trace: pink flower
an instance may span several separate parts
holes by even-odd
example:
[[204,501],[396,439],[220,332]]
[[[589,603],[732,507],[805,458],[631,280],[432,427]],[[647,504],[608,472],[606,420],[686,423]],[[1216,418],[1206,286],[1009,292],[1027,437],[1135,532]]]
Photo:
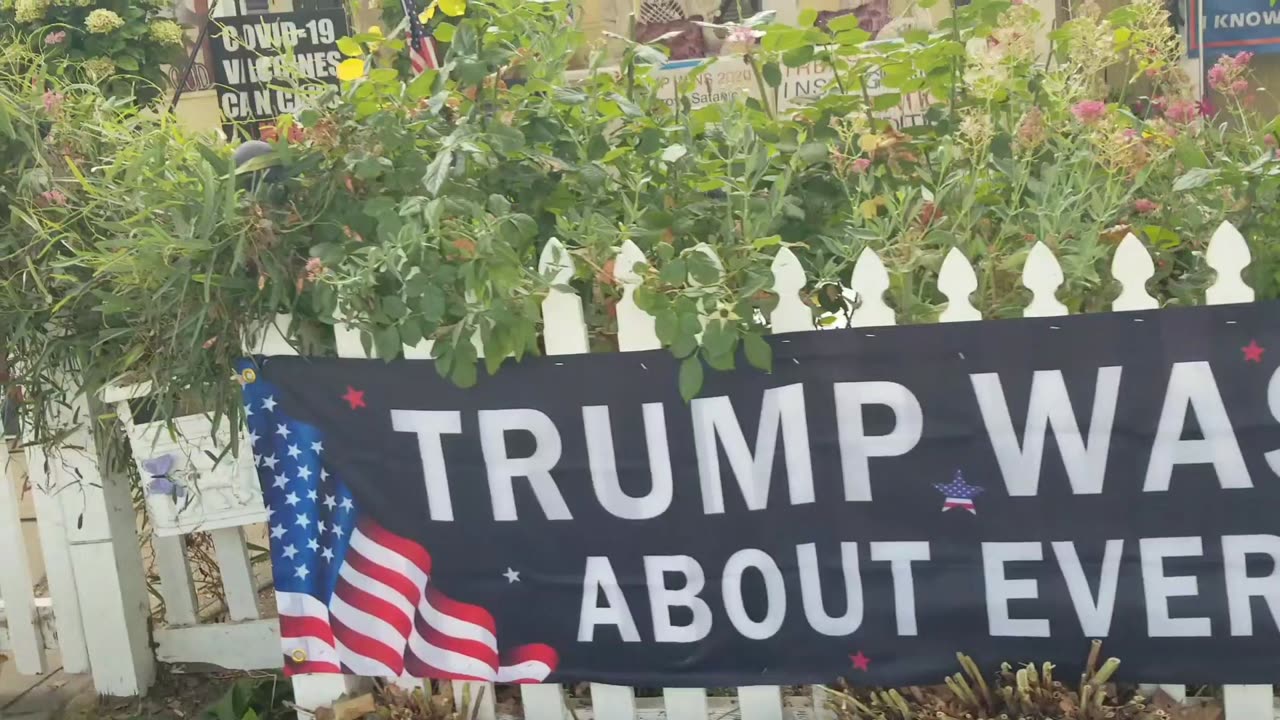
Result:
[[1276,148],[1278,143],[1276,137],[1273,135],[1269,134],[1264,137],[1264,145],[1269,148]]
[[1141,214],[1149,214],[1155,212],[1160,209],[1159,205],[1153,201],[1145,198],[1140,198],[1134,202],[1133,206],[1135,211]]
[[852,163],[851,168],[855,174],[862,174],[868,171],[872,165],[872,161],[867,158],[858,158]]
[[1238,79],[1233,82],[1230,87],[1231,91],[1235,94],[1243,94],[1248,91],[1249,85],[1247,81],[1243,79]]
[[322,262],[319,258],[313,257],[307,261],[305,268],[306,280],[313,282],[317,280],[325,273],[326,269]]
[[1134,140],[1140,138],[1139,132],[1135,129],[1131,128],[1126,128],[1122,133],[1123,137],[1128,140]]
[[1210,84],[1214,89],[1220,89],[1227,84],[1227,66],[1220,64],[1215,64],[1208,72],[1207,76]]
[[1236,55],[1232,60],[1233,64],[1238,68],[1243,68],[1249,65],[1254,56],[1254,52],[1244,51]]
[[1179,124],[1188,124],[1194,121],[1199,114],[1199,109],[1196,103],[1190,100],[1183,99],[1171,102],[1165,111],[1165,117],[1171,122]]
[[51,90],[45,92],[43,96],[43,104],[46,111],[52,115],[56,115],[60,110],[64,102],[65,98],[62,94]]
[[764,33],[742,25],[733,25],[730,30],[726,40],[731,43],[738,43],[749,44],[753,42],[764,35]]
[[1087,125],[1093,124],[1099,121],[1104,117],[1106,110],[1106,104],[1098,100],[1087,100],[1078,103],[1072,107],[1071,111],[1076,118],[1081,122]]
[[52,189],[41,193],[37,199],[37,205],[43,207],[47,207],[55,205],[60,206],[66,205],[67,201],[67,197],[60,190]]
[[65,30],[59,30],[47,34],[44,39],[43,44],[51,46],[63,43],[67,39],[67,34]]

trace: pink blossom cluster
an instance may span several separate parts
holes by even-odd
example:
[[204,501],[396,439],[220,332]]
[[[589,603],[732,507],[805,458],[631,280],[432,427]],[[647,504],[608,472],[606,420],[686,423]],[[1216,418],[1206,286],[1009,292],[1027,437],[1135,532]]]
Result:
[[1085,100],[1074,105],[1071,109],[1072,114],[1082,123],[1088,125],[1092,125],[1097,123],[1102,120],[1106,113],[1106,105],[1103,101],[1097,100]]
[[1245,95],[1249,90],[1249,83],[1246,76],[1249,64],[1255,53],[1245,51],[1233,56],[1228,55],[1221,57],[1208,73],[1209,84],[1212,89],[1226,95],[1234,97]]

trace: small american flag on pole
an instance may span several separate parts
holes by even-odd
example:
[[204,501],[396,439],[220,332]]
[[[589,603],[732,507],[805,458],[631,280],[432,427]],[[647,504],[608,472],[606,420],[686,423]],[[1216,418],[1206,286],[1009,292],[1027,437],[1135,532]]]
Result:
[[427,36],[417,10],[415,0],[402,0],[408,24],[409,38],[408,44],[410,60],[415,73],[420,74],[428,69],[434,69],[438,67],[438,63],[433,40]]
[[[245,362],[241,364],[248,435],[267,507],[271,552],[285,669],[287,675],[338,673],[389,678],[406,676],[508,682],[540,682],[556,669],[559,657],[552,647],[532,643],[500,651],[495,620],[485,608],[451,599],[440,590],[432,576],[432,557],[423,546],[383,528],[371,514],[362,511],[347,485],[325,463],[324,439],[317,427],[290,417],[279,403],[280,391]],[[349,388],[345,399],[352,408],[365,407],[363,393]]]

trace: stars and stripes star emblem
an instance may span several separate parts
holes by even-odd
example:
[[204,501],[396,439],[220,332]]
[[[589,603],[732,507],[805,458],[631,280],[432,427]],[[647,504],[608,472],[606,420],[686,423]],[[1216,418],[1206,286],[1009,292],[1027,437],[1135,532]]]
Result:
[[432,578],[432,557],[424,546],[385,529],[374,516],[364,512],[339,473],[326,462],[324,438],[316,427],[289,417],[278,399],[284,398],[259,374],[256,382],[243,386],[250,440],[268,511],[271,553],[286,674],[339,673],[378,677],[422,677],[509,682],[542,682],[555,670],[559,657],[554,649],[541,643],[503,649],[499,646],[496,620],[485,608],[449,598]]
[[937,483],[933,486],[946,497],[941,511],[945,512],[957,508],[965,510],[976,515],[975,498],[984,491],[983,487],[969,484],[964,480],[962,471],[957,469],[950,483]]

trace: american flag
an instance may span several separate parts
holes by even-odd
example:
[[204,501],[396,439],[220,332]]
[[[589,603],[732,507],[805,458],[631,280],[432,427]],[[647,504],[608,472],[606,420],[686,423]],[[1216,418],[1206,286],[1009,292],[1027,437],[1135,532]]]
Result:
[[[424,546],[386,530],[360,508],[346,484],[325,463],[324,437],[315,426],[292,419],[280,404],[281,393],[246,361],[240,368],[248,433],[269,517],[270,545],[286,674],[337,673],[387,678],[410,677],[540,683],[554,670],[559,660],[553,648],[539,644],[517,646],[500,655],[495,620],[485,609],[446,597],[431,580],[432,558]],[[365,407],[362,393],[348,387],[351,408]]]
[[945,512],[955,508],[960,508],[976,515],[975,498],[985,490],[981,486],[968,485],[963,477],[962,470],[956,469],[952,482],[944,484],[938,483],[933,486],[946,497],[941,511]]
[[410,59],[414,71],[419,74],[428,69],[433,69],[438,67],[433,40],[427,36],[419,16],[415,0],[402,0],[407,19],[410,39],[408,43]]

